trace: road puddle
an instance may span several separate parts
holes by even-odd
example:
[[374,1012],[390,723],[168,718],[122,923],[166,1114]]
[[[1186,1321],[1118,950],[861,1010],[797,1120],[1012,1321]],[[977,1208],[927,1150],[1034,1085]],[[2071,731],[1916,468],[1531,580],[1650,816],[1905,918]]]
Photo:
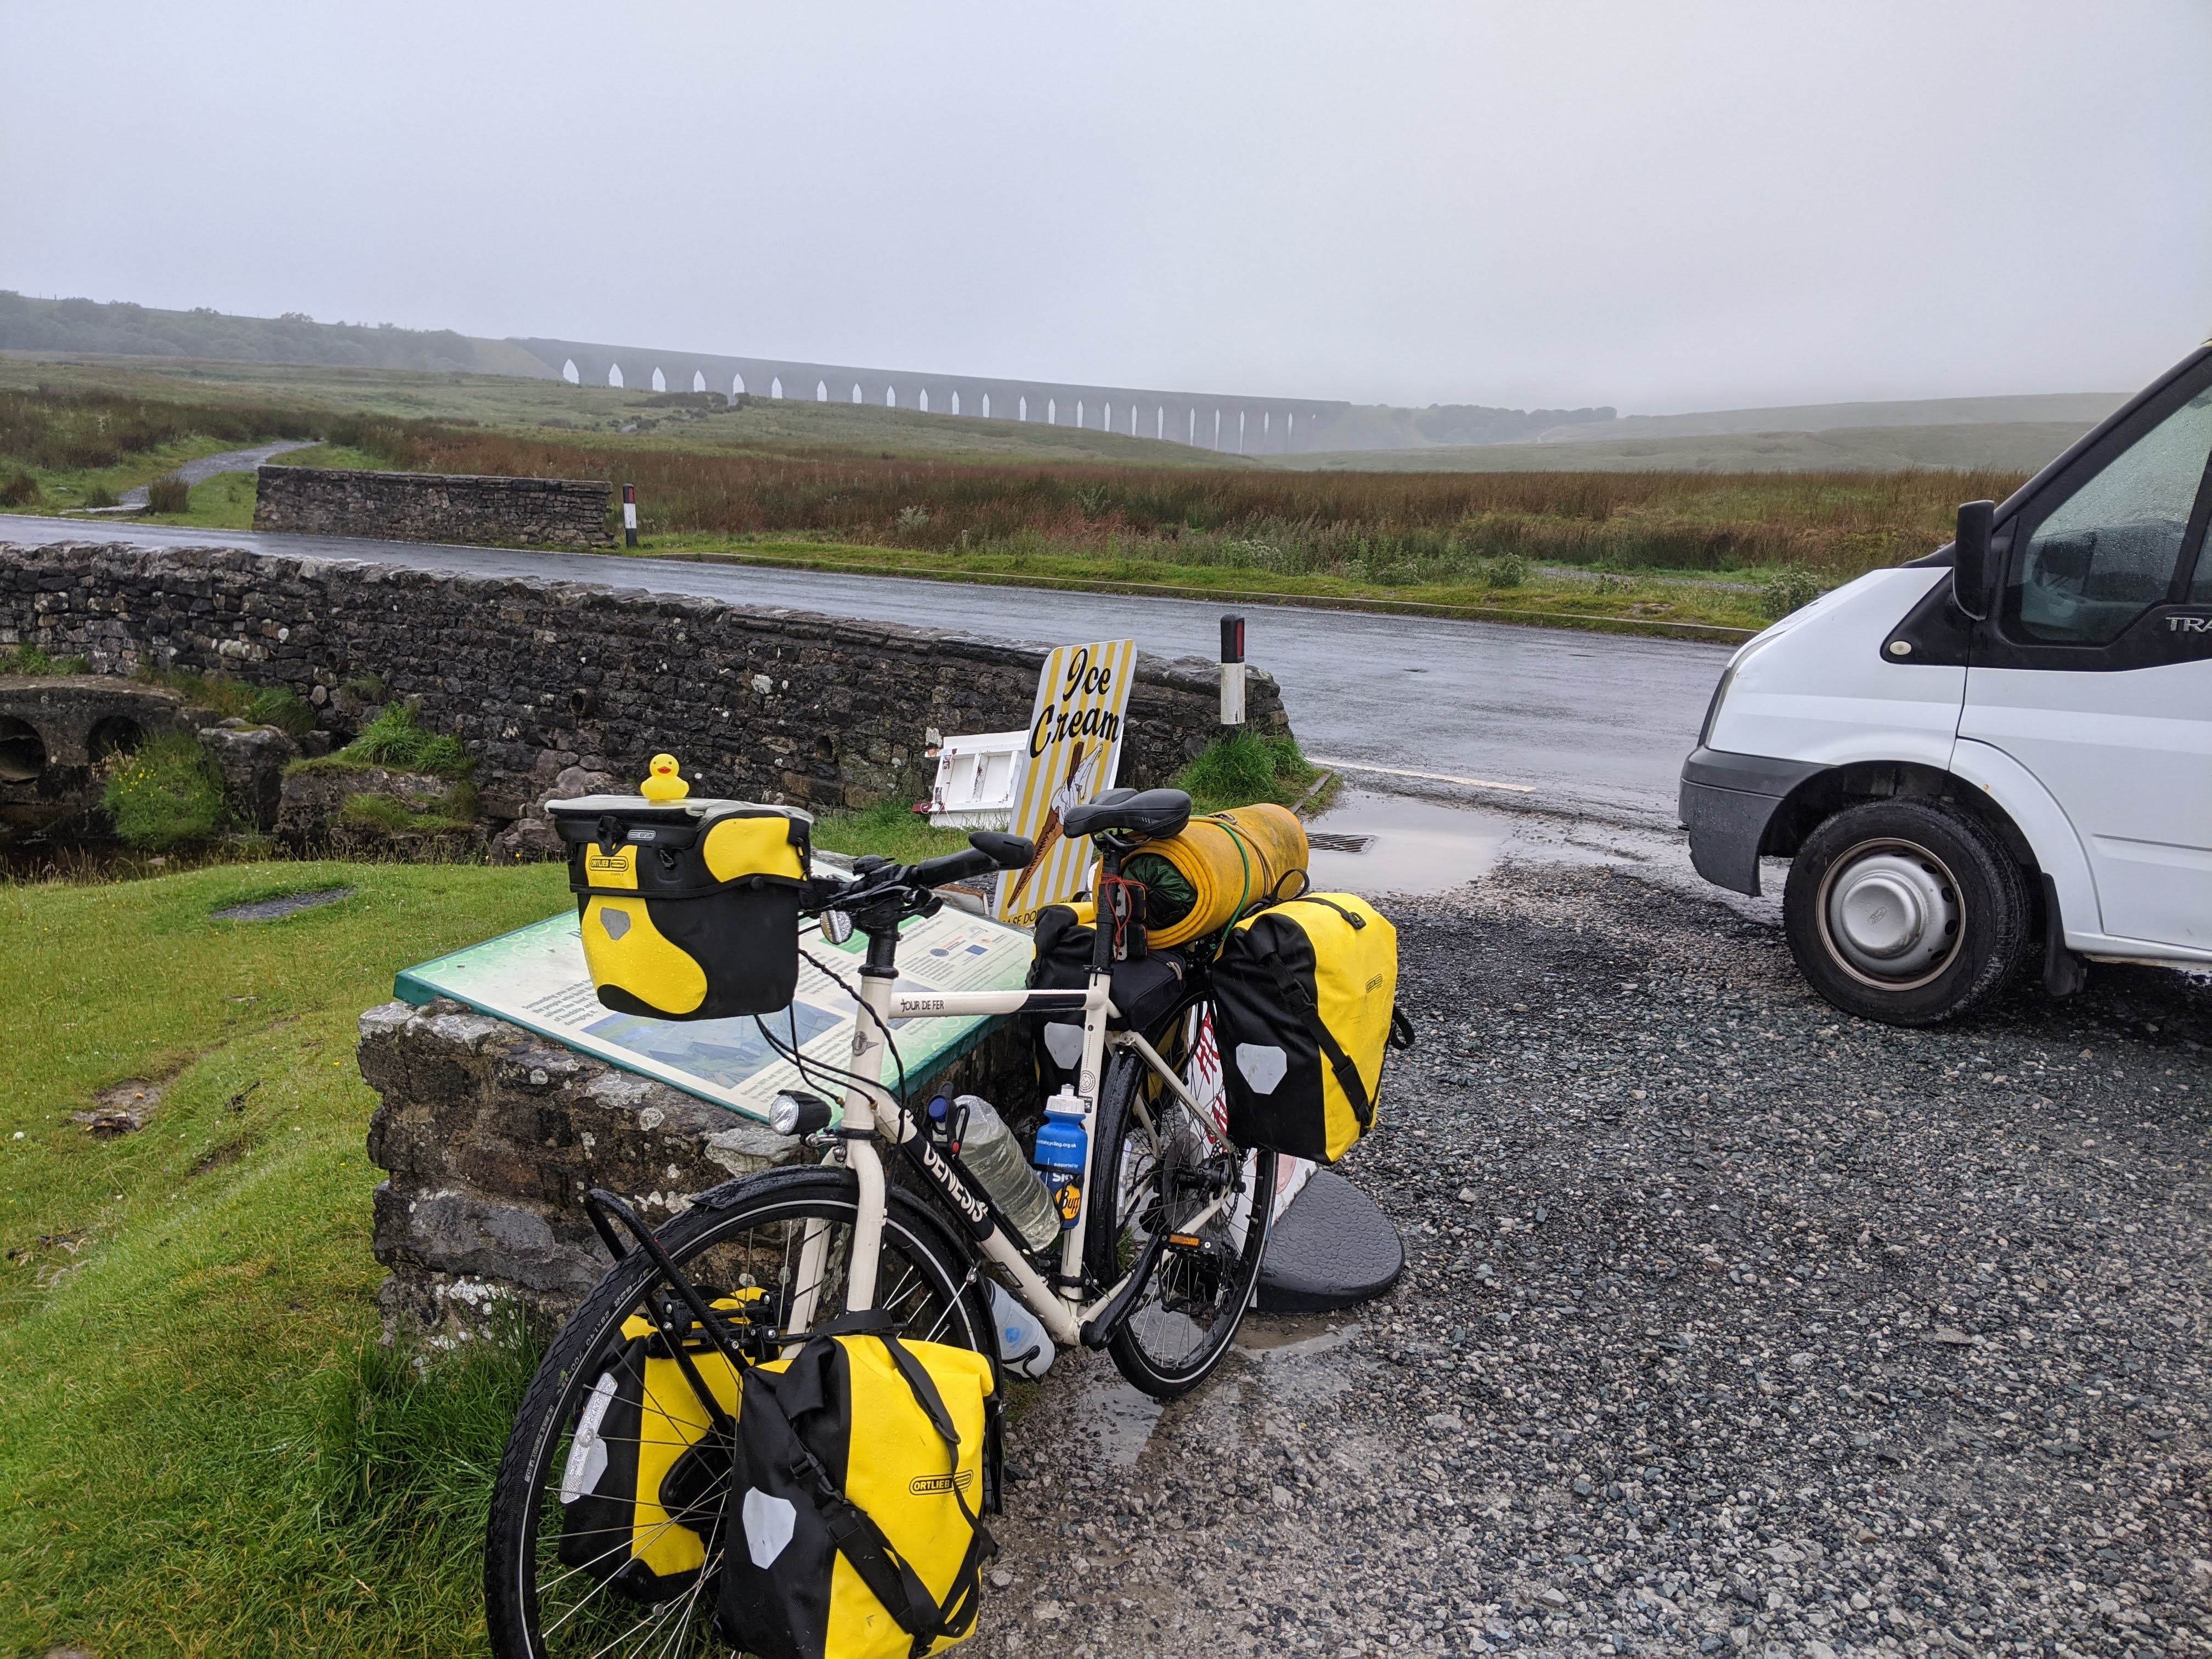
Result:
[[1476,879],[1492,867],[1505,842],[1519,827],[1512,818],[1414,798],[1347,790],[1334,807],[1309,823],[1315,842],[1309,866],[1316,889],[1363,894],[1423,894],[1443,891]]
[[1113,1467],[1127,1469],[1136,1466],[1164,1410],[1162,1403],[1138,1392],[1109,1365],[1094,1368],[1079,1383],[1075,1414],[1078,1421],[1096,1437],[1100,1452]]

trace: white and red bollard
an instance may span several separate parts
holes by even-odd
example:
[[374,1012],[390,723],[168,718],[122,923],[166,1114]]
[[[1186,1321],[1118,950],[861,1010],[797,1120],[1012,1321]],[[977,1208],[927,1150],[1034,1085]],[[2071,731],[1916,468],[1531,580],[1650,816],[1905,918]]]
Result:
[[638,546],[636,493],[635,483],[624,483],[623,487],[623,511],[625,546],[633,549]]
[[1245,697],[1245,619],[1241,616],[1224,616],[1220,618],[1220,676],[1219,721],[1224,735],[1232,735],[1243,728],[1246,720]]

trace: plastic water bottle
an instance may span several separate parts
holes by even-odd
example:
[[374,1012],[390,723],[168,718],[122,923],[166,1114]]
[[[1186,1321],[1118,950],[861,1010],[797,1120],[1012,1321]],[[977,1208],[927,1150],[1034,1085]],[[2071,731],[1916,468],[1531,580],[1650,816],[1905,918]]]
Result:
[[1063,1230],[1073,1230],[1081,1211],[1081,1187],[1087,1152],[1087,1132],[1084,1123],[1085,1104],[1071,1086],[1064,1085],[1046,1106],[1047,1121],[1040,1130],[1036,1142],[1035,1162],[1049,1190]]
[[1028,1378],[1042,1377],[1048,1370],[1055,1357],[1055,1347],[1033,1315],[1000,1284],[987,1278],[1001,1364]]
[[962,1095],[954,1104],[966,1110],[966,1124],[957,1157],[962,1170],[981,1184],[1029,1250],[1041,1250],[1054,1241],[1060,1230],[1059,1218],[1043,1181],[1024,1161],[1019,1142],[988,1101],[974,1095]]

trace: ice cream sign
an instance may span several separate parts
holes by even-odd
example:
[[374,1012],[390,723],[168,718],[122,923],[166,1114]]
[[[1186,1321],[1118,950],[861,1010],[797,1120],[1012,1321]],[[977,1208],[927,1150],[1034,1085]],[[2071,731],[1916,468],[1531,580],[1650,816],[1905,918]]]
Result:
[[1009,826],[1011,832],[1034,840],[1036,855],[1026,870],[1000,876],[995,913],[1001,921],[1025,921],[1043,907],[1069,900],[1079,890],[1095,854],[1086,841],[1066,837],[1060,828],[1065,811],[1114,786],[1137,653],[1134,640],[1057,647],[1046,659],[1028,729],[1028,760]]

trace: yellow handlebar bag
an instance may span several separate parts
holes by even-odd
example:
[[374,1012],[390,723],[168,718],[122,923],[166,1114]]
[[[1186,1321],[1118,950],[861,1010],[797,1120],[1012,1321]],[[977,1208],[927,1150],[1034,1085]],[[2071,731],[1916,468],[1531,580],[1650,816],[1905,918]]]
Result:
[[621,1012],[671,1021],[772,1013],[790,1005],[799,969],[798,928],[809,870],[811,818],[796,810],[729,800],[651,801],[641,796],[601,795],[549,802],[547,808],[568,852],[570,887],[577,900],[584,953],[600,1002]]
[[1122,874],[1147,886],[1146,933],[1152,947],[1170,947],[1218,932],[1246,911],[1257,908],[1280,896],[1291,872],[1305,872],[1310,854],[1304,823],[1282,806],[1262,803],[1194,819],[1174,837],[1146,843],[1126,860]]
[[1327,1164],[1340,1159],[1375,1122],[1387,1047],[1411,1047],[1412,1029],[1395,1006],[1398,965],[1395,928],[1370,903],[1353,894],[1305,894],[1245,918],[1230,931],[1211,970],[1231,1137],[1239,1146],[1265,1148]]

